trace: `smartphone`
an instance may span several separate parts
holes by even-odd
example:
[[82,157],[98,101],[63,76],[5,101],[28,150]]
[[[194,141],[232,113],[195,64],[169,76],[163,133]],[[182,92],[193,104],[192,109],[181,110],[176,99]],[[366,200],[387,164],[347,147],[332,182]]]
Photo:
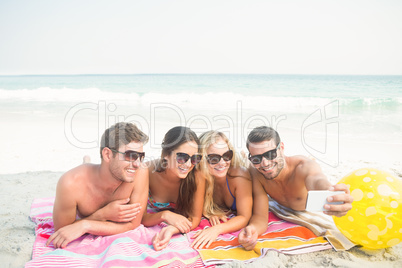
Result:
[[325,211],[324,206],[325,204],[329,204],[334,205],[342,204],[345,202],[333,202],[329,203],[326,199],[330,196],[346,193],[343,191],[336,191],[320,190],[318,191],[308,191],[308,195],[306,205],[306,210],[309,211]]

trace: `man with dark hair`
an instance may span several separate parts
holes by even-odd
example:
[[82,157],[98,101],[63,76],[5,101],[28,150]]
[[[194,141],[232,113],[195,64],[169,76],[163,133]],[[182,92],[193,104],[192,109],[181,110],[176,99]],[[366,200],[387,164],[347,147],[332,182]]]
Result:
[[281,141],[279,135],[273,128],[264,126],[253,129],[250,133],[247,140],[247,147],[249,151],[249,159],[251,163],[249,170],[253,180],[253,215],[247,227],[242,230],[239,234],[239,242],[245,249],[249,250],[253,249],[256,244],[258,235],[263,233],[267,230],[269,203],[267,194],[275,201],[279,204],[295,211],[305,211],[307,196],[308,191],[320,190],[343,191],[346,193],[328,197],[328,202],[344,202],[339,205],[326,204],[324,213],[328,215],[343,216],[352,208],[353,199],[346,185],[342,184],[332,185],[323,173],[319,165],[313,160],[303,156],[284,156],[284,145]]
[[141,165],[144,158],[143,146],[148,140],[148,136],[133,124],[120,122],[107,129],[101,139],[101,164],[83,164],[63,174],[57,185],[55,201],[53,211],[53,217],[55,233],[51,235],[46,244],[50,245],[51,241],[56,248],[64,248],[70,242],[86,233],[97,235],[112,235],[132,230],[139,226],[146,206],[148,193],[148,172],[146,167]]

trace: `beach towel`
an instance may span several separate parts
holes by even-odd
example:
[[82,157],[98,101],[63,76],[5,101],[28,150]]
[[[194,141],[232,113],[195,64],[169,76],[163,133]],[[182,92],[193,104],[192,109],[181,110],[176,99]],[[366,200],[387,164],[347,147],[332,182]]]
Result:
[[[308,253],[332,248],[331,244],[321,236],[317,236],[307,228],[281,219],[270,212],[268,225],[265,233],[258,237],[257,244],[253,250],[249,251],[244,250],[242,246],[239,245],[237,237],[239,231],[228,234],[220,235],[216,241],[212,243],[208,249],[199,249],[198,251],[205,265],[213,265],[229,263],[235,260],[245,263],[249,263],[267,255],[269,250],[274,250],[281,253],[288,254],[297,254]],[[200,224],[199,229],[209,228],[210,225],[207,219],[203,219]],[[187,235],[191,238],[198,229],[198,228]]]
[[181,234],[173,236],[167,248],[161,251],[155,251],[152,246],[152,237],[164,226],[163,224],[148,228],[141,225],[134,230],[120,234],[108,236],[98,236],[86,234],[80,238],[73,241],[64,249],[55,249],[52,244],[48,247],[45,246],[46,241],[54,231],[52,217],[54,198],[34,199],[31,209],[30,218],[36,225],[35,232],[36,236],[33,247],[32,260],[26,263],[26,267],[133,267],[204,267],[201,259],[198,253],[190,247],[187,238]]
[[348,250],[356,245],[343,235],[336,227],[331,217],[319,212],[295,211],[291,209],[281,205],[274,200],[270,199],[269,204],[269,208],[275,215],[281,219],[297,224],[307,227],[310,230],[316,235],[325,237],[330,243],[336,251],[341,251]]

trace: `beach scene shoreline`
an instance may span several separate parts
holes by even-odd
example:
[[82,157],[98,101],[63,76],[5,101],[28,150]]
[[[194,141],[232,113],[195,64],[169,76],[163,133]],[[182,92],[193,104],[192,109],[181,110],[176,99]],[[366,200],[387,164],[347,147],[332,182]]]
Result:
[[[303,155],[317,162],[330,182],[335,184],[354,171],[364,168],[388,172],[387,183],[402,178],[402,0],[372,1],[262,0],[146,1],[75,1],[26,1],[0,1],[0,147],[3,152],[0,156],[0,263],[2,267],[16,268],[42,265],[43,259],[37,256],[52,248],[36,246],[51,232],[51,228],[35,237],[38,214],[31,214],[31,205],[36,210],[36,200],[45,198],[47,217],[39,220],[49,221],[58,180],[64,173],[86,161],[95,164],[101,164],[99,147],[103,131],[118,122],[131,122],[150,137],[144,148],[146,162],[160,157],[163,137],[168,130],[176,126],[189,127],[198,135],[210,130],[222,131],[231,142],[235,151],[248,163],[247,136],[257,126],[270,126],[280,134],[283,154],[287,156]],[[330,250],[330,239],[318,243],[294,255],[267,249],[266,256],[247,264],[236,260],[217,267],[383,267],[402,268],[402,244],[395,227],[402,223],[392,219],[394,210],[382,218],[384,226],[369,225],[366,220],[356,220],[353,224],[366,224],[375,235],[392,229],[391,239],[386,242],[371,239],[378,243],[397,244],[389,248],[372,250],[357,246],[345,251]],[[147,227],[141,226],[125,234],[125,238],[135,233],[156,231],[159,226]],[[188,236],[178,236],[192,254],[201,255],[187,245]],[[399,203],[393,199],[389,204],[390,209],[401,209]],[[104,242],[122,238],[117,236],[97,237]],[[389,186],[380,188],[389,196],[396,195]],[[149,252],[158,253],[146,242],[140,241]],[[366,213],[367,218],[377,214],[372,206]],[[114,247],[112,251],[118,255],[127,248]],[[164,264],[172,260],[169,254],[181,251],[168,251]],[[74,263],[76,259],[70,255],[63,260]],[[132,239],[132,245],[137,246],[139,239]],[[369,191],[366,199],[376,196]],[[195,265],[203,266],[199,258]],[[52,260],[48,266],[57,266]],[[192,255],[185,262],[196,258]],[[161,263],[159,256],[154,263]]]
[[[150,142],[144,148],[148,160],[160,157],[160,145],[165,131],[176,125],[187,125],[199,134],[212,128],[225,132],[232,141],[238,152],[246,152],[245,139],[248,131],[259,125],[269,125],[276,128],[281,134],[287,155],[302,154],[315,159],[320,165],[330,181],[334,184],[349,173],[360,168],[375,168],[389,172],[400,179],[402,175],[400,158],[402,150],[400,125],[402,113],[400,109],[402,86],[402,76],[329,76],[235,75],[117,75],[92,76],[0,76],[2,122],[10,131],[2,131],[1,146],[10,153],[1,157],[0,185],[2,210],[1,222],[3,227],[2,240],[0,258],[7,267],[21,267],[31,258],[35,225],[29,218],[30,205],[35,198],[53,197],[58,179],[66,171],[82,163],[83,156],[88,155],[93,163],[99,163],[99,134],[109,125],[119,121],[131,121],[150,134]],[[271,252],[264,258],[248,265],[253,267],[280,267],[286,263],[290,267],[353,267],[385,265],[384,267],[398,267],[401,263],[401,244],[388,249],[370,250],[355,248],[346,252],[338,252],[331,250],[294,256]],[[331,96],[334,88],[343,89],[344,95]],[[164,93],[163,86],[166,82],[171,86],[169,93]],[[386,86],[390,87],[386,95],[377,90]],[[234,263],[224,267],[244,267],[242,263]],[[299,90],[299,86],[303,81],[305,90]],[[115,81],[120,81],[120,86],[112,86]],[[86,87],[92,81],[92,87]],[[102,81],[103,87],[98,85]]]

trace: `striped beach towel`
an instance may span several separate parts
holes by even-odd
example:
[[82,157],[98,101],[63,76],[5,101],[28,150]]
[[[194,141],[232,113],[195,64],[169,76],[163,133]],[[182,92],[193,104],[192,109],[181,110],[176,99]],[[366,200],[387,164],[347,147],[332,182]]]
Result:
[[146,228],[141,225],[134,230],[120,234],[108,236],[96,236],[87,234],[73,241],[64,249],[55,249],[52,244],[48,247],[45,246],[46,241],[54,231],[52,219],[52,214],[54,198],[43,198],[41,199],[35,199],[31,207],[31,213],[30,218],[36,225],[35,231],[36,237],[33,248],[32,260],[26,264],[26,267],[138,267],[205,267],[198,253],[190,247],[187,238],[182,235],[177,235],[173,236],[167,248],[161,251],[155,251],[152,246],[152,237],[162,228],[162,224],[151,228]]
[[330,243],[336,251],[341,251],[348,250],[356,245],[343,235],[336,227],[331,217],[324,214],[320,212],[296,211],[281,205],[274,200],[270,199],[269,204],[269,209],[277,216],[281,219],[297,224],[307,227],[310,230],[317,236],[324,236]]
[[[205,265],[212,265],[229,263],[235,260],[249,263],[265,256],[269,250],[274,250],[286,254],[295,254],[308,253],[328,249],[332,249],[332,247],[324,237],[316,235],[307,228],[281,219],[270,212],[267,232],[259,236],[257,244],[254,250],[248,251],[244,250],[239,244],[237,238],[238,232],[228,234],[220,235],[216,241],[212,243],[208,249],[200,249],[198,251]],[[203,219],[199,228],[207,228],[210,226],[208,220]],[[195,234],[196,230],[190,233],[190,237]]]

